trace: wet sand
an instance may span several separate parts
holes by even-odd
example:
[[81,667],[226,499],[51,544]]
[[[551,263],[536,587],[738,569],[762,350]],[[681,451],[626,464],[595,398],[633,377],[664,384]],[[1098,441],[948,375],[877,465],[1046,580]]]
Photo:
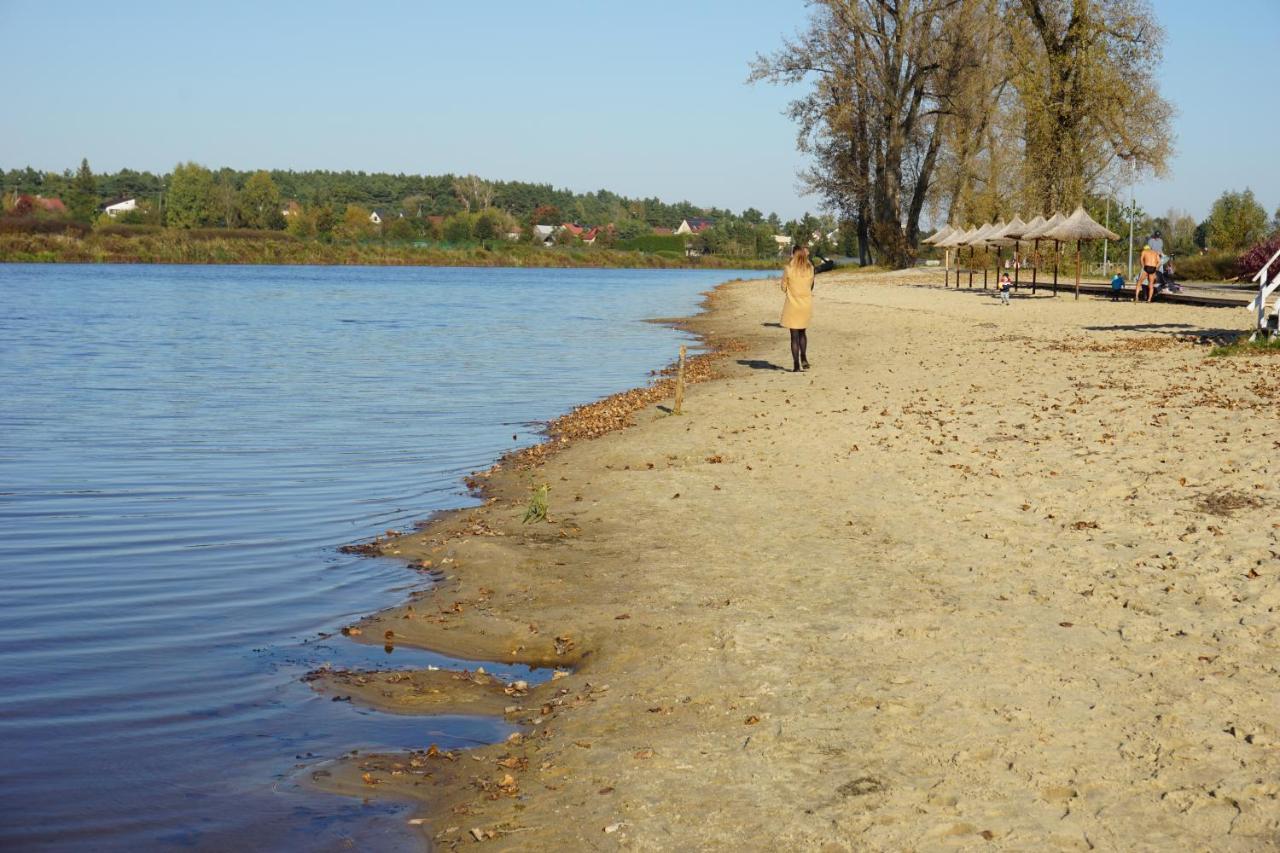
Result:
[[[315,687],[387,710],[435,713],[500,713],[523,729],[511,742],[466,752],[354,757],[316,772],[318,785],[353,795],[420,801],[419,826],[438,848],[482,843],[493,849],[1180,849],[1259,850],[1280,846],[1280,517],[1274,471],[1280,398],[1275,357],[1214,359],[1198,340],[1249,327],[1247,311],[1019,296],[1006,308],[990,293],[942,290],[940,273],[819,277],[808,374],[791,374],[776,282],[722,285],[691,327],[730,350],[713,363],[724,378],[691,386],[680,417],[655,393],[607,403],[577,419],[590,439],[516,458],[482,479],[486,502],[382,547],[445,577],[433,592],[356,625],[355,641],[419,645],[467,658],[553,666],[544,684],[507,684],[473,672],[397,676],[320,674]],[[522,524],[532,487],[550,484],[548,521]],[[605,432],[606,414],[636,427]]]

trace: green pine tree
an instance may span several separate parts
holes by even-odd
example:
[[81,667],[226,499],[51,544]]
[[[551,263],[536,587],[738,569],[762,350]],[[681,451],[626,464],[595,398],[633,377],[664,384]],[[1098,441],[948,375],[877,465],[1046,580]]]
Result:
[[76,174],[70,184],[66,201],[69,213],[72,219],[87,224],[91,223],[95,217],[99,201],[96,180],[85,157],[82,162]]

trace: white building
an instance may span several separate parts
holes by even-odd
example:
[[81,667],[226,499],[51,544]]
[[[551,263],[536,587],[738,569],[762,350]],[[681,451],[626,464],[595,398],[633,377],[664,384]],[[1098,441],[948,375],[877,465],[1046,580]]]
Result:
[[713,226],[713,221],[706,218],[695,217],[682,220],[680,224],[673,232],[677,235],[686,235],[699,234]]
[[120,214],[129,212],[137,209],[137,200],[132,198],[117,203],[106,206],[104,210],[108,216],[114,217]]
[[380,225],[395,219],[404,219],[404,212],[390,211],[379,209],[374,209],[369,216],[369,221],[373,224]]

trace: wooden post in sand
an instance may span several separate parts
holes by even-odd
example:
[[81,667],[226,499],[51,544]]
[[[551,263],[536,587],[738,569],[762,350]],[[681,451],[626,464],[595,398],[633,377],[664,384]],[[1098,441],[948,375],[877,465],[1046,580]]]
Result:
[[1055,297],[1058,295],[1058,277],[1059,257],[1060,253],[1059,248],[1059,241],[1055,240],[1054,243],[1054,268],[1053,293]]
[[1038,274],[1038,269],[1041,259],[1038,249],[1039,238],[1034,240],[1032,258],[1033,267],[1032,265],[1033,276],[1031,285],[1032,289],[1032,294],[1035,295],[1037,290]]
[[1075,287],[1075,299],[1078,300],[1079,296],[1081,273],[1081,241],[1077,239],[1077,248],[1076,257],[1077,263]]
[[681,415],[684,398],[685,377],[686,348],[685,344],[680,346],[675,392],[675,400],[672,414]]

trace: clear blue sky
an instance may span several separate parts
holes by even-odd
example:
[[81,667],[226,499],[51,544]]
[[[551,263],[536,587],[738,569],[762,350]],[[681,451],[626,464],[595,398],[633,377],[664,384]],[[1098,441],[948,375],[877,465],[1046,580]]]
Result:
[[[744,84],[750,59],[802,25],[806,14],[802,0],[699,0],[585,4],[382,2],[60,3],[0,0],[0,28],[8,77],[0,138],[0,166],[63,170],[87,156],[97,172],[130,167],[162,172],[188,159],[213,167],[476,173],[486,177],[527,180],[740,209],[751,206],[792,218],[817,204],[798,190],[794,125],[781,113],[796,91]],[[1268,87],[1280,23],[1278,0],[1232,0],[1207,6],[1191,0],[1155,0],[1169,37],[1161,76],[1164,94],[1180,108],[1173,179],[1138,186],[1138,202],[1154,214],[1179,206],[1201,219],[1222,189],[1251,187],[1270,213],[1280,202],[1280,159],[1270,155],[1280,139],[1280,119]]]

